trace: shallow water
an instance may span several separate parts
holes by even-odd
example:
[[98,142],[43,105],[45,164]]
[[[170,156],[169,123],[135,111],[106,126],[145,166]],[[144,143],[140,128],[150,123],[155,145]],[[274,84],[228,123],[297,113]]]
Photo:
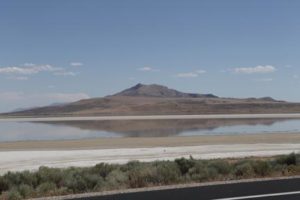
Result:
[[209,135],[221,135],[244,134],[255,134],[266,133],[270,134],[275,133],[300,133],[300,119],[242,119],[238,120],[234,119],[212,119],[208,120],[200,119],[184,119],[182,120],[125,120],[103,121],[71,121],[49,122],[0,122],[0,142],[13,141],[42,140],[59,140],[80,139],[110,137],[135,137],[186,136]]

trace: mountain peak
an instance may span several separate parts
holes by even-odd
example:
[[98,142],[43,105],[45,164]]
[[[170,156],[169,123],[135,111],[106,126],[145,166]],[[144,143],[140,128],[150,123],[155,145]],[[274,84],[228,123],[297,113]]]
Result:
[[201,94],[187,93],[176,91],[178,90],[171,89],[167,87],[162,85],[154,84],[147,85],[140,83],[138,83],[138,84],[130,88],[124,90],[112,96],[134,96],[139,97],[137,96],[150,97],[154,97],[173,98],[188,98],[205,97],[209,97],[213,98],[217,96],[215,96],[211,94],[205,95],[207,94]]

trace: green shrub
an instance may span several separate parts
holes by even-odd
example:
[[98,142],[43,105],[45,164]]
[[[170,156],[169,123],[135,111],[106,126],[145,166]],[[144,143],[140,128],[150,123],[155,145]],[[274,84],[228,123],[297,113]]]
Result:
[[106,185],[106,181],[101,177],[100,177],[97,182],[97,183],[93,189],[92,187],[93,191],[94,191],[101,192],[99,191],[104,191],[106,188],[107,190]]
[[276,161],[278,164],[285,165],[296,165],[297,163],[297,157],[295,153],[291,153],[291,154],[278,157]]
[[128,177],[128,175],[124,172],[121,171],[117,169],[117,170],[112,171],[106,178],[106,182],[105,184],[108,189],[112,188],[115,189],[119,189],[126,188],[129,180]]
[[216,160],[218,161],[212,161],[208,166],[208,168],[214,168],[217,172],[217,173],[222,175],[226,175],[230,173],[232,169],[232,166],[226,161],[220,160]]
[[0,177],[0,194],[3,192],[8,190],[9,188],[9,184],[7,179],[3,177]]
[[19,192],[21,196],[25,198],[32,197],[34,193],[34,188],[31,186],[25,184],[21,184],[18,189]]
[[20,177],[22,181],[22,183],[30,186],[35,187],[39,184],[38,183],[37,173],[33,173],[29,171],[26,171],[22,172],[22,173]]
[[173,162],[172,162],[166,161],[168,162],[160,162],[156,164],[156,175],[158,180],[158,184],[167,184],[174,183],[178,182],[181,175],[181,173],[177,165]]
[[46,182],[50,182],[54,183],[58,186],[60,186],[60,185],[63,180],[63,176],[62,171],[61,169],[45,167],[40,167],[36,174],[38,181],[39,184]]
[[99,176],[101,175],[95,174],[84,173],[82,176],[84,180],[84,181],[86,184],[87,188],[89,188],[93,189],[97,184],[99,179],[103,177]]
[[285,156],[280,156],[266,160],[244,159],[237,161],[230,162],[225,159],[211,160],[198,160],[181,158],[174,161],[157,161],[149,163],[133,161],[123,165],[113,165],[101,163],[93,167],[80,168],[74,167],[65,169],[61,169],[42,167],[36,172],[25,171],[23,172],[9,172],[0,177],[0,200],[17,200],[25,198],[49,196],[54,195],[62,195],[95,191],[101,191],[119,189],[144,187],[169,184],[207,181],[226,180],[237,178],[263,177],[269,175],[299,175],[300,171],[299,159],[299,154],[292,154]]
[[175,162],[178,166],[180,170],[183,175],[187,173],[189,170],[190,169],[194,167],[196,163],[194,159],[190,158],[192,159],[179,158],[181,159],[176,159]]
[[254,174],[254,171],[252,165],[251,166],[250,162],[243,162],[245,163],[238,164],[235,168],[234,173],[236,177],[249,177]]
[[191,179],[191,180],[199,182],[205,181],[209,179],[209,173],[207,169],[207,165],[206,167],[203,163],[197,162],[193,168],[190,168],[189,172],[189,176]]
[[133,170],[128,171],[128,178],[129,186],[132,188],[136,188],[148,186],[158,182],[157,177],[156,175],[155,177],[156,172],[154,168],[147,166],[142,167],[140,166],[138,167],[131,169]]
[[71,173],[67,175],[64,180],[63,186],[68,188],[69,189],[73,191],[73,193],[84,192],[88,190],[87,184],[80,174],[73,173]]
[[7,199],[10,200],[20,200],[24,198],[20,195],[20,194],[16,188],[11,189],[9,192],[8,190]]
[[253,163],[253,169],[255,173],[256,174],[260,176],[265,176],[271,174],[271,166],[269,162],[263,161],[257,161]]
[[55,183],[51,182],[46,182],[41,184],[36,188],[36,190],[37,194],[41,196],[45,195],[49,195],[53,194],[52,195],[56,193],[57,188]]
[[99,163],[101,164],[97,164],[94,168],[93,171],[99,174],[104,178],[112,171],[116,168],[115,165],[112,165],[104,163]]

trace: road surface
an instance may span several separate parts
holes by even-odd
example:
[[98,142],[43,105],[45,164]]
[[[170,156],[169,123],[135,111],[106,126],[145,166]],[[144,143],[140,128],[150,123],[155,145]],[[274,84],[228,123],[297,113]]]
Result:
[[175,200],[240,200],[244,199],[251,200],[255,199],[260,200],[300,200],[300,178],[294,178],[292,179],[280,179],[274,180],[256,181],[213,185],[171,189],[156,190],[152,191],[138,192],[133,192],[121,194],[117,194],[102,196],[71,198],[65,198],[72,200],[142,200],[166,200],[168,199]]
[[272,119],[291,118],[296,119],[300,119],[300,113],[295,113],[297,114],[290,113],[292,114],[223,114],[201,115],[159,115],[137,116],[103,116],[81,117],[44,117],[40,118],[32,117],[18,117],[14,118],[12,117],[4,118],[0,118],[0,122],[11,121],[20,122],[24,122],[28,121],[32,122],[47,121],[81,121],[104,120],[147,120],[170,119],[265,119],[267,118]]

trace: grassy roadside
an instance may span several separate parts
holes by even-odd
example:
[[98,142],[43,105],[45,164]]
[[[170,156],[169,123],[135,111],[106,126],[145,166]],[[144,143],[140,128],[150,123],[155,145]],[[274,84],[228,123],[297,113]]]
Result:
[[145,187],[189,183],[196,183],[214,181],[222,181],[253,178],[287,176],[300,175],[300,154],[294,154],[265,158],[226,159],[204,160],[186,159],[182,158],[174,161],[159,161],[148,163],[144,163],[135,161],[122,165],[101,163],[93,167],[79,168],[74,167],[65,169],[42,167],[36,172],[23,171],[14,173],[10,172],[0,177],[0,200],[15,200],[36,197],[40,197],[80,193],[106,191],[113,190]]

